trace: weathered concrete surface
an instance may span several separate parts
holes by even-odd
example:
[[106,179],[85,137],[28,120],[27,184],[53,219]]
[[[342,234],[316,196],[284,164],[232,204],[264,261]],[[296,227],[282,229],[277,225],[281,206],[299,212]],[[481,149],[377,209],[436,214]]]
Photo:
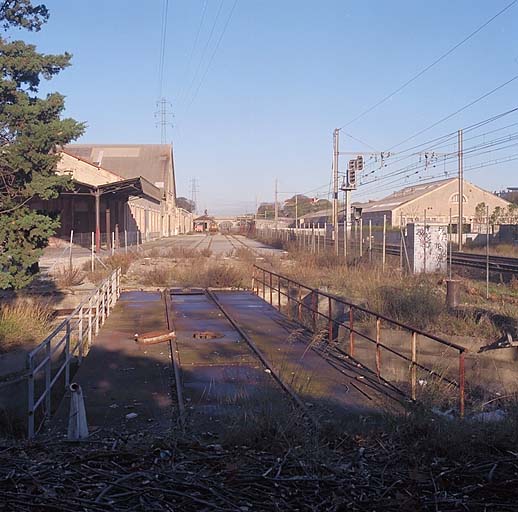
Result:
[[[173,376],[171,364],[169,342],[145,346],[135,344],[134,334],[167,329],[164,302],[160,293],[140,292],[124,292],[119,300],[96,339],[88,355],[84,360],[73,380],[81,385],[85,399],[86,411],[90,430],[97,428],[147,429],[152,428],[163,429],[171,426],[172,416],[171,388]],[[63,432],[65,427],[69,408],[69,401],[66,396],[54,421],[54,427]],[[126,420],[126,414],[137,413],[138,417]]]
[[[171,299],[173,321],[177,336],[176,345],[181,366],[182,386],[187,415],[191,425],[205,423],[207,419],[212,419],[211,430],[217,429],[219,423],[228,421],[229,417],[261,412],[269,401],[287,407],[291,406],[287,397],[263,365],[216,305],[204,294],[191,295],[173,294]],[[218,336],[211,339],[201,339],[194,337],[196,331],[213,332]],[[205,415],[204,421],[199,415]]]
[[347,411],[371,412],[384,398],[378,391],[367,385],[366,372],[352,364],[347,364],[347,369],[345,373],[332,366],[309,346],[310,340],[300,332],[300,327],[289,321],[274,308],[250,292],[218,292],[217,297],[223,306],[246,333],[280,376],[306,402],[312,406],[325,408],[340,409]]

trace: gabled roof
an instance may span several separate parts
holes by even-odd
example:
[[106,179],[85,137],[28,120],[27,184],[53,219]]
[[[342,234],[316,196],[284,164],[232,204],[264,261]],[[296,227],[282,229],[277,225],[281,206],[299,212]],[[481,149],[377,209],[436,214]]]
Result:
[[175,194],[172,148],[171,144],[71,144],[64,147],[66,152],[117,174],[125,178],[131,178],[142,176],[158,188],[165,189],[168,182],[172,189],[168,191]]
[[442,180],[408,186],[381,199],[358,204],[358,206],[362,207],[364,213],[393,210],[404,204],[419,198],[452,182],[456,182],[458,178],[451,178]]

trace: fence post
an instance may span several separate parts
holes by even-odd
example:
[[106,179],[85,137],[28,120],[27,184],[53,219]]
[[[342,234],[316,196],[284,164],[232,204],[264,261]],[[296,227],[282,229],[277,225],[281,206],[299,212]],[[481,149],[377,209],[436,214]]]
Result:
[[94,272],[95,268],[95,239],[94,232],[92,232],[91,235],[91,271]]
[[31,355],[29,354],[27,358],[28,382],[28,438],[31,439],[34,437],[35,426],[34,403],[34,385],[33,360]]
[[371,264],[372,260],[372,221],[373,220],[369,219],[369,261]]
[[459,409],[460,417],[463,418],[465,413],[465,354],[462,350],[459,354]]
[[79,364],[81,363],[83,356],[83,307],[81,307],[79,313],[78,334],[79,351],[78,354]]
[[381,349],[380,345],[381,323],[381,319],[378,317],[376,317],[376,370],[378,378],[380,378],[381,374]]
[[44,416],[46,421],[50,420],[51,400],[51,394],[50,390],[51,382],[51,345],[50,340],[46,345],[45,356],[47,360],[45,367],[45,410]]
[[302,323],[302,292],[300,284],[298,286],[298,305],[297,303],[298,309],[298,314],[297,316],[299,323]]
[[273,282],[273,277],[271,271],[269,274],[269,299],[270,305],[273,305],[273,289],[272,287],[273,285],[272,280]]
[[312,295],[312,329],[315,334],[317,330],[317,322],[318,300],[318,292],[315,290],[313,290]]
[[332,309],[332,298],[328,296],[328,338],[329,342],[333,341],[333,330]]
[[278,303],[278,311],[281,312],[281,278],[279,274],[278,279],[278,291],[277,295]]
[[128,251],[128,234],[126,229],[124,232],[125,249],[125,252],[127,255]]
[[252,290],[255,294],[255,290],[256,272],[256,268],[254,265],[253,269],[252,280]]
[[359,220],[360,227],[359,240],[359,255],[361,259],[363,256],[363,220],[361,217]]
[[100,310],[100,293],[98,290],[95,295],[95,309],[96,313],[95,314],[95,334],[97,335],[99,331]]
[[88,305],[88,346],[89,348],[92,344],[92,327],[93,329],[92,320],[92,297],[90,297]]
[[349,348],[350,356],[354,358],[354,330],[353,332],[354,326],[354,307],[350,305],[349,310]]
[[386,215],[383,215],[383,232],[382,253],[382,269],[384,272],[385,267],[386,257]]
[[266,294],[265,287],[266,279],[266,275],[264,270],[263,269],[262,278],[262,290],[263,300],[265,300]]
[[[70,320],[66,324],[66,331],[65,354],[65,387],[68,387],[70,383],[70,351],[71,331]],[[50,393],[50,388],[49,391]]]
[[416,400],[417,390],[417,365],[416,367],[417,359],[417,334],[413,330],[411,338],[411,395],[413,400]]

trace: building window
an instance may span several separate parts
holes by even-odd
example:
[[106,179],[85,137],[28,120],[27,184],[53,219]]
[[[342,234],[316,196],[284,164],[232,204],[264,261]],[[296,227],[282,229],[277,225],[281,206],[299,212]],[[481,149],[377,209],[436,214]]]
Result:
[[[459,201],[459,195],[460,194],[456,193],[452,195],[450,199],[450,202],[454,203],[458,203]],[[467,199],[465,195],[463,195],[463,203],[466,203],[467,201]]]

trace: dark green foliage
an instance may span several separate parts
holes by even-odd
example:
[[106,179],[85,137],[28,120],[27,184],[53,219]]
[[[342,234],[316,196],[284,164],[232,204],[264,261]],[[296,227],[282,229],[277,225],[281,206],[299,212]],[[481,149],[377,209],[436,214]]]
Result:
[[[11,41],[0,37],[0,272],[0,288],[19,288],[28,284],[37,269],[37,262],[48,239],[59,225],[57,220],[29,209],[30,200],[56,198],[60,190],[70,186],[69,178],[54,174],[59,157],[55,147],[69,143],[83,132],[83,125],[71,119],[60,119],[64,108],[64,97],[56,92],[43,98],[38,96],[38,87],[42,78],[48,80],[70,64],[71,54],[55,55],[46,55],[37,52],[35,46],[19,41]],[[49,16],[44,5],[33,6],[29,0],[10,0],[0,4],[0,21],[4,28],[15,27],[38,31]]]

